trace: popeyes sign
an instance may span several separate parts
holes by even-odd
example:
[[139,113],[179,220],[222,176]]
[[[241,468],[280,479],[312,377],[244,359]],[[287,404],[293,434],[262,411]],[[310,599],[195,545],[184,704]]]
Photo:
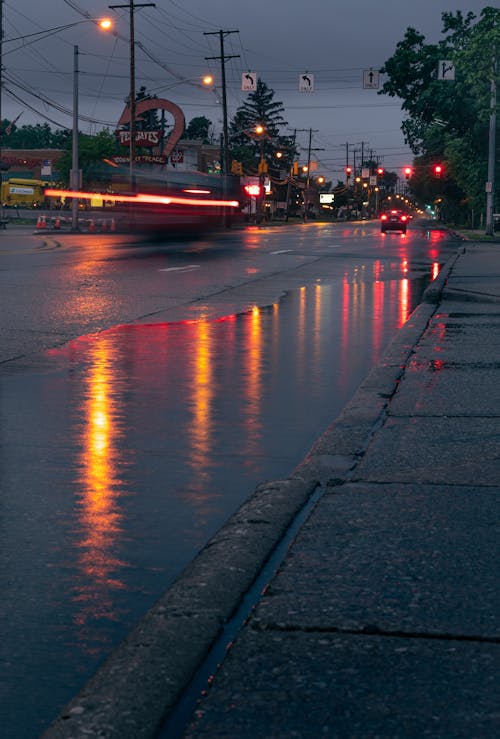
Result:
[[[135,141],[137,146],[146,147],[154,147],[160,143],[162,136],[162,131],[150,130],[135,130]],[[116,132],[120,145],[130,145],[130,131],[126,130],[121,130]]]
[[[174,125],[163,147],[163,156],[169,156],[184,132],[185,124],[184,114],[178,106],[170,101],[154,98],[149,98],[138,101],[136,107],[136,121],[142,114],[151,110],[164,110],[170,114],[174,120]],[[159,143],[162,137],[162,131],[143,131],[135,130],[136,142],[139,146],[149,146],[153,147]],[[129,107],[127,104],[117,124],[119,126],[130,125],[131,116]],[[121,143],[125,145],[130,142],[130,131],[118,129],[117,134]]]

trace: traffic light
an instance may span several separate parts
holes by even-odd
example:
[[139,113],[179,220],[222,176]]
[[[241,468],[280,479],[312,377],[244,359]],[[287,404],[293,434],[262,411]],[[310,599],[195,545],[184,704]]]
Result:
[[348,166],[345,167],[345,172],[347,177],[351,177],[350,176],[352,172],[352,167]]
[[242,163],[236,160],[232,160],[231,167],[231,173],[239,176],[243,175],[243,170]]
[[383,167],[378,167],[376,171],[378,176],[382,176],[383,175],[385,171]]
[[408,179],[412,176],[413,172],[412,168],[407,166],[408,167],[405,167],[403,171],[404,171],[405,178]]
[[444,169],[442,165],[440,164],[436,164],[434,165],[433,166],[433,172],[434,176],[439,177],[443,174]]

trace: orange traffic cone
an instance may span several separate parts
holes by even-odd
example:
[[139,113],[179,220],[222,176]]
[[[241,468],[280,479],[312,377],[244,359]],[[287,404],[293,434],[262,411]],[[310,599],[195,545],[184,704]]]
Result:
[[110,222],[110,232],[115,232],[116,230],[115,220],[113,217]]
[[42,223],[42,216],[39,216],[37,220],[36,227],[36,229],[40,229],[43,228]]
[[93,219],[90,219],[88,228],[89,232],[95,232],[95,224]]
[[59,230],[61,227],[61,220],[59,216],[55,218],[54,224],[54,228],[55,230]]
[[42,218],[41,228],[44,229],[48,228],[47,227],[46,218],[45,216],[40,217]]

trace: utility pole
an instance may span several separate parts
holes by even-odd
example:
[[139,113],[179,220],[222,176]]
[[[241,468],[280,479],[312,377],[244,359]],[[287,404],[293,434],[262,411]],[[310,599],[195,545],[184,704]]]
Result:
[[287,185],[286,199],[285,204],[285,221],[288,221],[289,216],[289,212],[291,192],[292,181],[293,171],[293,163],[295,155],[296,138],[297,132],[304,132],[309,129],[294,129],[293,138],[292,162],[290,167]]
[[137,3],[133,0],[129,0],[128,4],[120,5],[113,5],[107,6],[111,9],[126,8],[129,10],[130,24],[129,28],[130,42],[130,87],[129,96],[130,118],[129,130],[130,130],[129,154],[130,158],[129,169],[130,184],[132,192],[136,191],[135,182],[134,166],[136,154],[136,142],[135,138],[136,114],[135,69],[135,18],[134,16],[136,9],[146,7],[156,7],[155,3]]
[[[213,57],[205,57],[206,60],[219,60],[221,63],[222,103],[223,107],[223,135],[222,158],[221,164],[223,180],[223,189],[224,199],[227,199],[228,185],[228,176],[230,168],[229,163],[228,119],[226,86],[225,65],[226,60],[233,58],[237,58],[241,55],[225,55],[224,50],[224,36],[240,32],[237,30],[228,31],[220,30],[216,32],[204,32],[204,35],[219,35],[220,55]],[[224,220],[229,226],[229,216],[226,212]]]
[[[79,160],[78,137],[78,84],[79,66],[78,62],[79,54],[79,48],[76,44],[74,47],[73,80],[73,111],[72,142],[72,158],[71,181],[71,189],[76,192],[79,188]],[[72,223],[71,230],[75,232],[78,231],[78,198],[72,197]]]
[[3,219],[3,202],[2,183],[3,181],[2,158],[3,130],[2,125],[2,99],[3,77],[3,0],[0,0],[0,219]]
[[[308,154],[306,183],[304,199],[304,221],[306,221],[307,217],[309,202],[310,173],[311,157],[311,153],[314,150],[310,147],[312,146],[312,134],[319,130],[314,130],[310,127],[309,131]],[[323,150],[321,149],[314,149],[315,152],[317,150]]]
[[496,81],[496,71],[497,67],[496,52],[493,56],[490,100],[489,142],[488,151],[488,179],[486,185],[486,194],[487,198],[486,207],[486,225],[485,234],[491,236],[494,234],[494,220],[493,215],[495,191],[495,171],[496,137],[496,100],[497,96]]

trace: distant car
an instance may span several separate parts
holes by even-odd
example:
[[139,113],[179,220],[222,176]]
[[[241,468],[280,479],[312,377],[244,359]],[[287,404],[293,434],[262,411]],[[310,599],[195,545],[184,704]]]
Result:
[[404,234],[406,233],[408,220],[409,220],[408,215],[399,210],[393,209],[386,212],[382,213],[380,217],[381,221],[381,232],[385,233],[389,230],[400,231]]

